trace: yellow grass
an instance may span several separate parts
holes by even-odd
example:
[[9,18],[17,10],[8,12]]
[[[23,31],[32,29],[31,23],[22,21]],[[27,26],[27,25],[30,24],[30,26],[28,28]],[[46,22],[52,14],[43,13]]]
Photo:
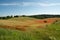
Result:
[[[20,17],[16,18],[12,18],[7,20],[0,20],[0,28],[2,24],[4,28],[5,26],[6,28],[6,26],[10,28],[14,28],[19,27],[17,28],[21,27],[30,28],[32,29],[33,28],[34,29],[39,26],[44,26],[42,27],[46,26],[47,23],[43,23],[42,25],[42,23],[38,23],[37,20],[48,20],[46,19],[38,19],[26,17]],[[53,18],[55,21],[57,18]],[[50,19],[52,19],[51,17]],[[48,19],[49,19],[49,18],[48,17]],[[58,19],[59,19],[60,18],[58,18]]]

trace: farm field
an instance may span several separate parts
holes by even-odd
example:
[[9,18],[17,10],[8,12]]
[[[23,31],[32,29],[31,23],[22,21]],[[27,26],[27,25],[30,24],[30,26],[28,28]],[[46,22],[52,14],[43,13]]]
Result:
[[7,19],[2,20],[4,19],[0,19],[0,40],[60,40],[60,18],[50,18],[42,19],[38,19],[27,17],[19,17],[15,18]]

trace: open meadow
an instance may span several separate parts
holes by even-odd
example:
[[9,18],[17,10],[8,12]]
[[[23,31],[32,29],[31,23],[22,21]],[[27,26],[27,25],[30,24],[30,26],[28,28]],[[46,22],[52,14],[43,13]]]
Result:
[[19,17],[15,18],[5,19],[0,19],[0,40],[60,40],[60,18],[50,18],[42,19],[38,19],[27,17]]

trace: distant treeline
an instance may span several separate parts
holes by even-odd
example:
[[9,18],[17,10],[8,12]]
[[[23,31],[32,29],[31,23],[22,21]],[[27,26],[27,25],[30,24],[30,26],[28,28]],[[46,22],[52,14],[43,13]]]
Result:
[[50,18],[60,18],[60,15],[35,15],[31,16],[28,17],[31,17],[39,19]]
[[19,17],[17,16],[3,16],[5,17],[0,17],[0,19],[9,19],[15,17]]
[[8,19],[18,17],[26,17],[26,15],[18,16],[20,15],[14,15],[16,16],[10,15],[12,16],[6,16],[0,17],[0,19]]
[[0,19],[8,19],[16,17],[30,17],[39,19],[50,18],[60,18],[60,15],[34,15],[28,16],[24,15],[20,16],[18,15],[12,16],[13,15],[10,16],[0,17]]

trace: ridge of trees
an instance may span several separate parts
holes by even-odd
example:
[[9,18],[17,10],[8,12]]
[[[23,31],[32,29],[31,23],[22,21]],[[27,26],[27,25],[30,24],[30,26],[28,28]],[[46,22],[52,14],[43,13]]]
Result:
[[0,17],[0,19],[7,19],[19,17],[26,17],[26,15],[18,16],[20,15],[14,15],[16,16],[10,15],[12,16],[6,16]]
[[13,15],[10,16],[0,17],[0,19],[8,19],[18,17],[30,17],[39,19],[50,18],[60,18],[60,15],[34,15],[28,16],[24,15],[20,16],[18,15],[12,16]]
[[31,17],[39,19],[51,18],[60,18],[60,15],[35,15],[31,16],[28,17]]

